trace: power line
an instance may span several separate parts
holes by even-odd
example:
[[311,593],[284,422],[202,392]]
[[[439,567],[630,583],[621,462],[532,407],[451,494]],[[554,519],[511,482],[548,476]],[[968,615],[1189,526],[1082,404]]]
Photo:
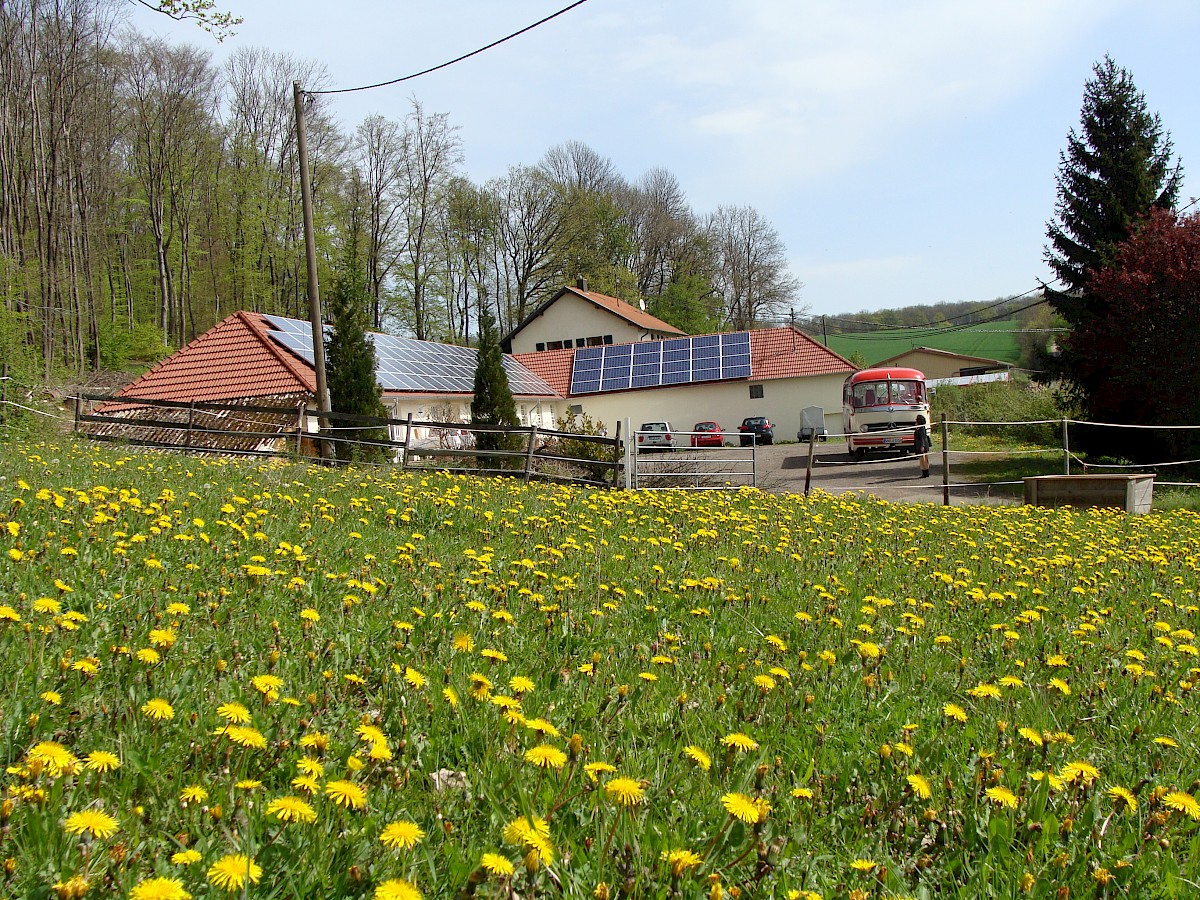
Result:
[[[914,330],[927,330],[933,328],[943,328],[947,326],[921,325],[890,325],[871,321],[850,319],[833,316],[823,316],[819,317],[809,317],[810,321],[820,318],[831,323],[861,326],[868,326],[878,329],[885,329],[893,331]],[[955,325],[961,320],[965,320],[977,315],[982,312],[1000,307],[1021,299],[1043,289],[1046,285],[1040,285],[1020,294],[1014,295],[945,320],[948,325]],[[1012,313],[1007,312],[999,318],[1005,318]],[[982,324],[982,322],[966,323],[966,325]],[[1059,279],[1054,279],[1051,284]]]
[[443,63],[409,75],[378,83],[350,88],[313,91],[304,91],[311,95],[337,94],[367,90],[388,86],[414,79],[448,67],[484,52],[528,32],[581,5],[588,0],[577,0],[568,6],[521,29],[475,50]]

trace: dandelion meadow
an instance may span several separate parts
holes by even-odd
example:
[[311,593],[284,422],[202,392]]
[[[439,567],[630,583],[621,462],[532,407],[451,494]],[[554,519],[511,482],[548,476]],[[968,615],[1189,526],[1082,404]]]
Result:
[[126,898],[741,897],[801,898],[1195,896],[1200,879],[1200,757],[1196,746],[1200,516],[977,506],[954,508],[744,492],[600,492],[486,479],[141,454],[68,442],[7,446],[0,467],[0,751],[4,755],[0,897]]

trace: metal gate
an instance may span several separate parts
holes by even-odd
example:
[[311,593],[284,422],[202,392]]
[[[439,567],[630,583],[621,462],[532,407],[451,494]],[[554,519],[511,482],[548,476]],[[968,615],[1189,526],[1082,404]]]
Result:
[[630,437],[625,443],[625,488],[633,489],[727,490],[757,486],[757,443],[752,435],[750,445],[741,446],[739,436],[737,445],[724,445],[719,447],[693,446],[694,440],[702,432],[672,432],[670,446],[662,446],[659,441],[649,448],[639,439],[653,434],[656,439],[661,439],[661,433],[632,431],[627,418],[624,431]]

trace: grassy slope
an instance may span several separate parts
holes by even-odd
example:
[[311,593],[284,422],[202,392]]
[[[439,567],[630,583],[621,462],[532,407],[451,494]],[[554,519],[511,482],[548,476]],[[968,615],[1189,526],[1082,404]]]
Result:
[[936,329],[895,329],[875,331],[868,334],[838,334],[829,336],[829,347],[844,356],[860,352],[871,365],[917,347],[924,346],[952,352],[998,360],[1015,364],[1019,361],[1020,352],[1015,331],[1019,326],[1012,320],[994,322],[961,330],[941,333]]

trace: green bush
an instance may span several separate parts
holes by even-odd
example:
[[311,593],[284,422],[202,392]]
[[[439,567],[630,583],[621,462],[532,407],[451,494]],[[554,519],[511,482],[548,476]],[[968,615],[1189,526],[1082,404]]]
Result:
[[1061,433],[1060,421],[1064,414],[1052,388],[1023,380],[960,386],[944,385],[936,388],[931,406],[931,412],[936,423],[944,414],[950,422],[1015,423],[1048,422],[1043,424],[1007,425],[1003,424],[971,426],[972,433],[994,435],[1012,443],[1023,442],[1043,445],[1059,443]]

